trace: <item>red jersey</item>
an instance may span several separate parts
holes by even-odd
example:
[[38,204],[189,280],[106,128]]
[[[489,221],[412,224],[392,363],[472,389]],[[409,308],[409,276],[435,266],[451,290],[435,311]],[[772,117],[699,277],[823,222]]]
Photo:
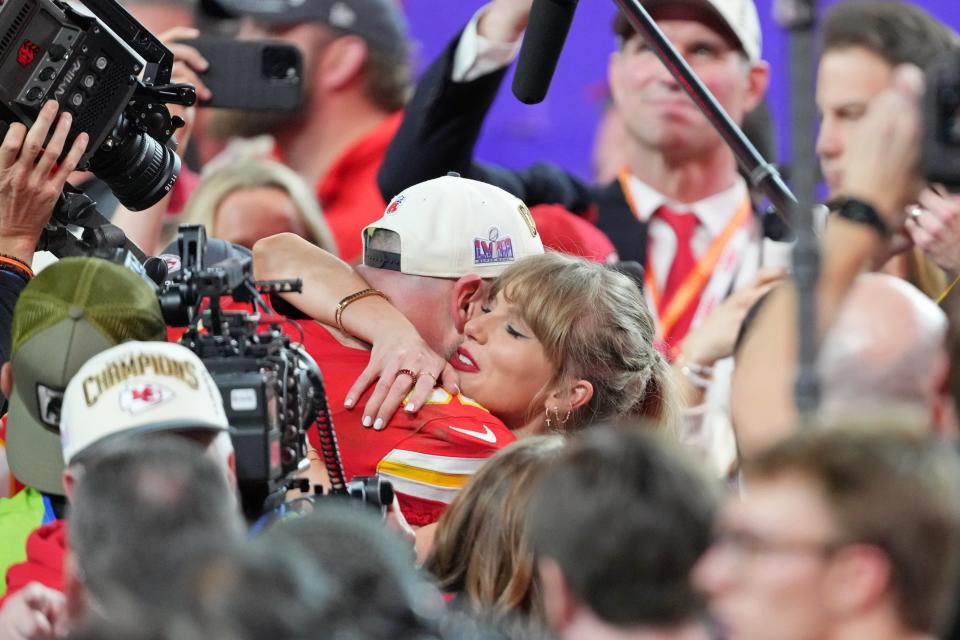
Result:
[[[400,409],[382,432],[361,426],[363,407],[372,391],[372,387],[361,397],[352,411],[343,407],[347,392],[369,362],[369,351],[344,346],[319,323],[309,322],[304,324],[306,350],[317,362],[324,376],[325,389],[347,478],[377,474],[392,482],[404,515],[410,524],[420,526],[435,522],[466,482],[492,454],[516,440],[515,436],[503,423],[478,404],[462,396],[452,396],[440,388],[435,389],[432,396],[419,412],[412,415]],[[316,431],[312,429],[309,435],[313,448],[320,449]]]
[[389,116],[370,132],[357,141],[338,158],[316,185],[316,195],[322,207],[325,219],[336,241],[339,255],[345,261],[352,263],[360,262],[362,247],[361,232],[365,226],[377,220],[382,216],[386,203],[380,193],[376,178],[387,149],[402,121],[402,111]]

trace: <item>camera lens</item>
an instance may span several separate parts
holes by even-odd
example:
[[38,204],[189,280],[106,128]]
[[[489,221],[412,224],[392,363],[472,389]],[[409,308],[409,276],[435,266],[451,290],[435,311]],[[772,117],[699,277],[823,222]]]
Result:
[[122,122],[118,130],[126,133],[120,137],[120,142],[111,147],[101,146],[91,159],[90,166],[95,175],[106,183],[119,200],[127,209],[138,211],[154,205],[170,191],[180,171],[181,162],[176,153],[144,132],[124,126]]
[[265,46],[262,55],[262,75],[271,80],[289,82],[295,82],[299,79],[301,63],[298,49],[287,45],[282,46]]

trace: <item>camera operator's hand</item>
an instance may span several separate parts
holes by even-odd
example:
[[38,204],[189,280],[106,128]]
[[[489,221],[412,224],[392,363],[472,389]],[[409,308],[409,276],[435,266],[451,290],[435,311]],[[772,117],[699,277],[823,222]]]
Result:
[[[199,75],[208,69],[209,64],[199,51],[193,47],[177,41],[194,39],[201,35],[197,29],[184,27],[176,27],[161,34],[159,38],[170,50],[174,55],[174,62],[172,67],[171,82],[189,84],[195,86],[198,102],[209,100],[212,96],[211,92],[201,80]],[[186,124],[176,133],[181,154],[188,144],[196,118],[196,105],[189,107],[184,107],[176,105],[169,105],[171,115],[180,116]]]
[[[363,425],[379,430],[383,429],[407,397],[404,411],[417,412],[429,398],[435,386],[441,385],[452,394],[459,394],[459,379],[453,367],[427,345],[411,326],[385,326],[380,336],[373,343],[369,364],[348,392],[346,406],[351,407],[367,388],[376,381],[376,385],[364,408]],[[417,379],[413,380],[404,370],[417,372]]]
[[[87,146],[88,137],[85,132],[77,136],[62,164],[56,164],[63,151],[72,121],[70,114],[65,112],[57,119],[58,107],[57,101],[49,101],[42,108],[29,130],[21,123],[11,124],[0,146],[0,253],[12,256],[30,265],[41,232],[53,213],[54,206],[71,172],[75,169]],[[55,120],[56,126],[45,148],[43,144]]]
[[920,101],[923,90],[923,76],[920,69],[912,65],[901,65],[895,69],[890,88],[873,99],[866,114],[856,128],[844,159],[844,195],[863,200],[872,204],[892,232],[899,232],[904,226],[906,204],[915,200],[922,186],[919,174],[921,119]]
[[64,595],[39,583],[34,582],[8,597],[0,610],[0,637],[4,640],[45,640],[62,637],[66,634],[66,600]]
[[906,221],[906,229],[915,244],[923,249],[940,268],[952,273],[960,273],[960,196],[952,195],[937,187],[926,189],[921,193],[916,206],[908,207],[909,216]]

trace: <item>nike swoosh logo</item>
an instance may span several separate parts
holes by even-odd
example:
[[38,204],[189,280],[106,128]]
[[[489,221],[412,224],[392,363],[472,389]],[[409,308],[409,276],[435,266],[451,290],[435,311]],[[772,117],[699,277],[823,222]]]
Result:
[[496,434],[488,426],[484,424],[483,427],[485,431],[474,431],[458,427],[450,426],[450,429],[461,433],[468,436],[474,437],[492,444],[497,442]]

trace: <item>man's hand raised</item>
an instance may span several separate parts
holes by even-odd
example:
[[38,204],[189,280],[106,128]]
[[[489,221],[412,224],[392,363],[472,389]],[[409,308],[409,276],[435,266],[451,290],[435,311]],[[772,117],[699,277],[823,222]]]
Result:
[[478,34],[485,38],[494,42],[505,43],[518,41],[527,26],[532,5],[532,0],[494,0],[486,8],[477,25]]
[[[64,149],[72,121],[70,114],[65,112],[58,117],[58,103],[51,100],[43,106],[36,120],[29,130],[21,123],[11,124],[0,146],[0,252],[30,264],[40,234],[52,215],[55,204],[71,172],[75,169],[87,146],[88,138],[86,132],[78,135],[63,162],[58,165],[57,161]],[[43,144],[56,120],[56,125],[45,148]]]
[[919,171],[921,116],[920,102],[923,91],[923,75],[919,69],[911,65],[901,65],[895,69],[891,87],[872,100],[868,110],[856,129],[844,161],[844,195],[860,199],[872,204],[892,232],[899,232],[904,226],[906,205],[915,200],[922,186]]
[[917,206],[907,208],[910,216],[906,221],[906,229],[915,244],[923,249],[930,258],[942,269],[950,273],[960,273],[960,196],[950,194],[940,187],[931,187],[920,194]]
[[[212,98],[212,93],[200,79],[200,75],[208,69],[209,64],[196,48],[178,41],[197,38],[200,34],[198,30],[185,27],[176,27],[158,36],[160,40],[167,46],[174,55],[174,60],[171,77],[171,82],[189,84],[195,87],[198,102],[203,102]],[[184,127],[177,131],[180,152],[187,148],[196,119],[197,104],[190,107],[184,107],[177,105],[169,105],[170,115],[179,115],[184,121]]]

